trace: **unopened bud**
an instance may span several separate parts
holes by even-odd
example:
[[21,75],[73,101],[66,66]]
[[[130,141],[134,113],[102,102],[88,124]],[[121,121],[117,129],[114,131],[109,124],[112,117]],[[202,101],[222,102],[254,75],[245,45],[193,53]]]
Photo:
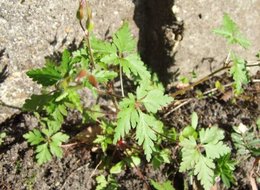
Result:
[[77,13],[77,17],[80,21],[81,20],[84,18],[84,9],[86,6],[86,1],[85,0],[81,0],[79,3],[79,7]]

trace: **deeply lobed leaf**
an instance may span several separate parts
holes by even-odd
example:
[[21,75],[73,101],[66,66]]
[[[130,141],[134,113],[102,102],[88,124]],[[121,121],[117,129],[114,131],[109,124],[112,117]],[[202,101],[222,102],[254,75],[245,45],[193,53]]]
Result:
[[139,145],[143,145],[143,147],[146,157],[147,161],[150,161],[152,153],[154,150],[154,142],[157,138],[156,133],[158,126],[159,125],[161,125],[153,116],[146,114],[140,111],[138,111],[139,115],[139,119],[138,123],[136,127],[136,138],[137,140]]
[[240,32],[238,27],[235,22],[231,19],[229,15],[225,13],[223,17],[222,25],[220,28],[213,30],[213,32],[226,38],[228,42],[228,43],[233,44],[237,44],[243,47],[243,48],[247,48],[251,45],[249,41],[245,38],[243,36]]
[[179,168],[180,172],[183,172],[188,170],[194,168],[194,167],[198,160],[200,155],[200,153],[196,148],[197,144],[194,138],[194,137],[190,136],[189,139],[186,138],[180,142],[180,145],[183,147],[181,151],[182,151],[182,161]]
[[155,113],[163,107],[167,105],[173,101],[173,98],[167,95],[164,95],[164,91],[156,86],[151,86],[149,83],[145,82],[144,82],[140,84],[140,85],[137,89],[137,93],[136,91],[138,102],[139,102],[143,104],[148,112]]
[[115,129],[115,133],[113,142],[114,144],[119,140],[122,138],[124,138],[125,134],[128,134],[131,128],[135,128],[139,118],[137,111],[135,108],[135,98],[133,94],[128,94],[129,98],[125,98],[120,102],[119,107],[120,111],[118,114],[117,119],[117,126]]
[[214,171],[215,165],[212,160],[206,157],[202,156],[200,156],[198,161],[195,167],[194,174],[197,175],[198,178],[203,186],[205,190],[210,190],[213,185],[213,181]]
[[144,64],[141,60],[139,55],[137,54],[131,54],[120,61],[120,63],[123,68],[124,73],[125,73],[129,78],[131,73],[132,74],[139,77],[143,80],[150,80],[151,76],[147,69],[144,65]]
[[224,138],[224,132],[217,127],[215,126],[212,127],[205,130],[206,129],[201,129],[199,133],[200,141],[204,145],[209,143],[213,144],[217,144],[216,143]]
[[246,63],[244,59],[239,58],[233,54],[232,55],[233,64],[230,70],[230,74],[232,75],[235,82],[235,93],[238,95],[242,93],[243,91],[242,85],[245,84],[247,84],[249,82],[249,78],[248,73],[246,69]]
[[36,69],[28,71],[26,74],[35,81],[39,84],[43,85],[44,86],[50,86],[56,84],[62,77],[61,73],[58,72],[54,63],[49,60],[47,60],[46,66],[40,69]]
[[44,141],[44,139],[40,131],[36,129],[33,129],[33,131],[30,131],[24,135],[22,136],[32,145],[37,145]]
[[43,143],[45,144],[38,145],[36,149],[36,153],[37,153],[36,155],[37,163],[40,165],[47,162],[51,160],[52,157],[50,152],[48,148],[48,143]]
[[124,22],[120,29],[113,35],[113,42],[116,46],[118,49],[120,53],[129,52],[133,51],[136,47],[136,43],[132,36],[131,32],[130,31],[129,26],[127,22]]

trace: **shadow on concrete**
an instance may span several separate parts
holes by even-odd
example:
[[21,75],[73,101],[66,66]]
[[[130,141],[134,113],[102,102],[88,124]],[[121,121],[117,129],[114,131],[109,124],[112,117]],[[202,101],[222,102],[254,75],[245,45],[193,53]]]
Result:
[[[76,44],[76,39],[72,39],[74,40],[67,46],[66,47],[67,50],[71,53],[81,48],[82,47],[83,47],[84,40],[83,42],[83,39],[79,45]],[[49,59],[55,61],[53,62],[59,63],[62,59],[62,52],[60,51],[55,51],[50,55],[46,56],[45,59]],[[62,40],[65,41],[67,40],[66,37]],[[53,41],[49,43],[51,44],[52,46]],[[55,37],[54,42],[56,38],[57,37]]]
[[[8,76],[9,74],[8,73],[8,69],[6,64],[0,71],[0,84],[3,83]],[[5,52],[5,48],[3,49],[1,49],[0,52],[0,62],[2,58],[3,57]]]
[[149,66],[153,73],[157,73],[160,80],[165,86],[169,83],[171,79],[175,79],[178,74],[178,70],[175,72],[169,71],[171,67],[175,64],[174,54],[172,54],[172,49],[174,44],[170,43],[166,36],[169,31],[173,33],[173,34],[182,33],[183,29],[183,23],[178,23],[176,18],[172,11],[172,7],[174,4],[174,0],[133,0],[135,7],[134,16],[134,20],[136,24],[139,29],[139,36],[138,49],[141,55],[142,60]]

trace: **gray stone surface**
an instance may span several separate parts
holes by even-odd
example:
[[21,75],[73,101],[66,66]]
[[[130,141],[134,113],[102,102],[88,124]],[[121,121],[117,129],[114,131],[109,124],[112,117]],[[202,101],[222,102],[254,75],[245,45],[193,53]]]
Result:
[[[189,73],[194,67],[199,76],[203,76],[209,73],[213,69],[220,66],[221,63],[227,55],[229,47],[225,45],[225,41],[223,38],[212,33],[212,30],[221,24],[223,15],[225,12],[229,14],[233,20],[237,23],[243,33],[252,43],[252,47],[247,50],[243,50],[242,48],[235,48],[240,56],[249,60],[255,60],[255,55],[260,49],[260,0],[217,0],[219,1],[211,0],[199,0],[195,1],[189,0],[176,0],[175,4],[177,7],[177,12],[176,16],[185,21],[184,22],[184,31],[183,38],[177,50],[178,51],[175,57],[176,65],[173,69],[179,68],[184,75]],[[213,58],[212,63],[206,59],[208,58]],[[204,57],[206,60],[202,61]]]
[[[43,66],[45,57],[51,55],[55,52],[60,52],[71,44],[78,45],[83,38],[83,34],[80,28],[75,15],[78,7],[78,1],[74,0],[62,0],[58,1],[48,0],[0,0],[0,51],[3,51],[0,64],[0,71],[6,64],[8,67],[8,76],[4,82],[0,83],[0,100],[6,104],[21,107],[25,99],[29,97],[31,93],[37,91],[37,87],[25,74],[26,71],[32,68]],[[134,4],[129,0],[89,0],[93,10],[93,18],[95,25],[94,33],[103,38],[106,33],[110,34],[114,31],[122,24],[122,20],[129,20],[135,35],[138,35],[138,31],[134,24],[133,19]],[[0,106],[0,123],[19,110],[11,109],[6,107]]]
[[[200,77],[209,73],[211,69],[218,67],[222,60],[224,60],[227,53],[227,49],[224,39],[213,34],[211,30],[220,25],[224,11],[229,13],[239,25],[242,31],[252,42],[252,47],[246,51],[239,49],[239,54],[250,60],[254,60],[254,56],[260,48],[260,0],[232,0],[228,1],[224,0],[174,0],[166,0],[162,1],[156,0],[89,0],[92,7],[95,27],[94,33],[103,39],[106,33],[109,35],[119,27],[123,20],[129,20],[134,36],[139,37],[139,49],[145,62],[153,66],[153,70],[158,70],[162,77],[166,76],[167,70],[173,72],[179,69],[181,75],[186,75],[194,68]],[[21,107],[24,101],[31,94],[39,91],[39,87],[34,84],[25,74],[26,71],[32,68],[43,66],[45,57],[61,51],[72,44],[77,46],[83,38],[83,34],[79,26],[75,16],[78,6],[78,0],[62,0],[58,1],[48,0],[0,0],[0,73],[6,64],[8,67],[9,74],[5,81],[0,80],[0,100],[6,104],[14,106]],[[0,106],[0,123],[18,110]],[[179,29],[182,19],[184,23],[184,29],[183,34]],[[177,47],[175,43],[180,41],[180,33],[184,37]],[[176,75],[170,74],[169,76],[174,80]],[[175,16],[172,11],[177,14]],[[206,58],[206,61],[201,61]]]

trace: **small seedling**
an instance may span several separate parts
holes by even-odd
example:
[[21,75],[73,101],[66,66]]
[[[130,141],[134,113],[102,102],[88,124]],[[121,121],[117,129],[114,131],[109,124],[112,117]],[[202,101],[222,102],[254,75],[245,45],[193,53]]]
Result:
[[249,128],[243,124],[242,123],[237,126],[238,127],[234,126],[233,128],[235,132],[231,135],[233,141],[237,150],[237,154],[238,154],[241,161],[241,159],[245,160],[252,156],[255,157],[256,157],[260,156],[260,150],[259,131],[260,125],[258,120],[257,127],[254,132],[253,128]]
[[[190,171],[191,170],[193,171],[193,175],[197,176],[197,178],[201,183],[205,190],[209,190],[213,186],[214,182],[214,172],[216,167],[215,160],[223,156],[231,151],[229,147],[223,143],[224,136],[224,132],[215,126],[205,129],[196,130],[198,123],[197,114],[193,112],[193,117],[191,126],[186,127],[181,134],[183,135],[180,142],[182,157],[182,161],[179,168],[180,172]],[[197,136],[196,133],[198,133],[198,138]]]
[[237,164],[237,163],[238,162],[231,159],[231,154],[227,154],[217,159],[216,164],[215,175],[216,177],[220,177],[226,187],[229,188],[231,187],[231,184],[235,184],[235,178],[234,171]]
[[[219,35],[225,38],[226,39],[228,44],[236,44],[246,49],[251,45],[250,43],[241,33],[238,26],[236,24],[230,17],[229,15],[225,13],[223,17],[223,19],[221,27],[213,31],[214,33]],[[246,85],[249,81],[249,77],[248,72],[246,66],[246,61],[243,59],[239,57],[230,49],[229,52],[228,57],[230,57],[232,61],[232,65],[230,71],[230,73],[234,80],[234,84],[235,94],[238,95],[242,93],[243,91],[242,85]]]

